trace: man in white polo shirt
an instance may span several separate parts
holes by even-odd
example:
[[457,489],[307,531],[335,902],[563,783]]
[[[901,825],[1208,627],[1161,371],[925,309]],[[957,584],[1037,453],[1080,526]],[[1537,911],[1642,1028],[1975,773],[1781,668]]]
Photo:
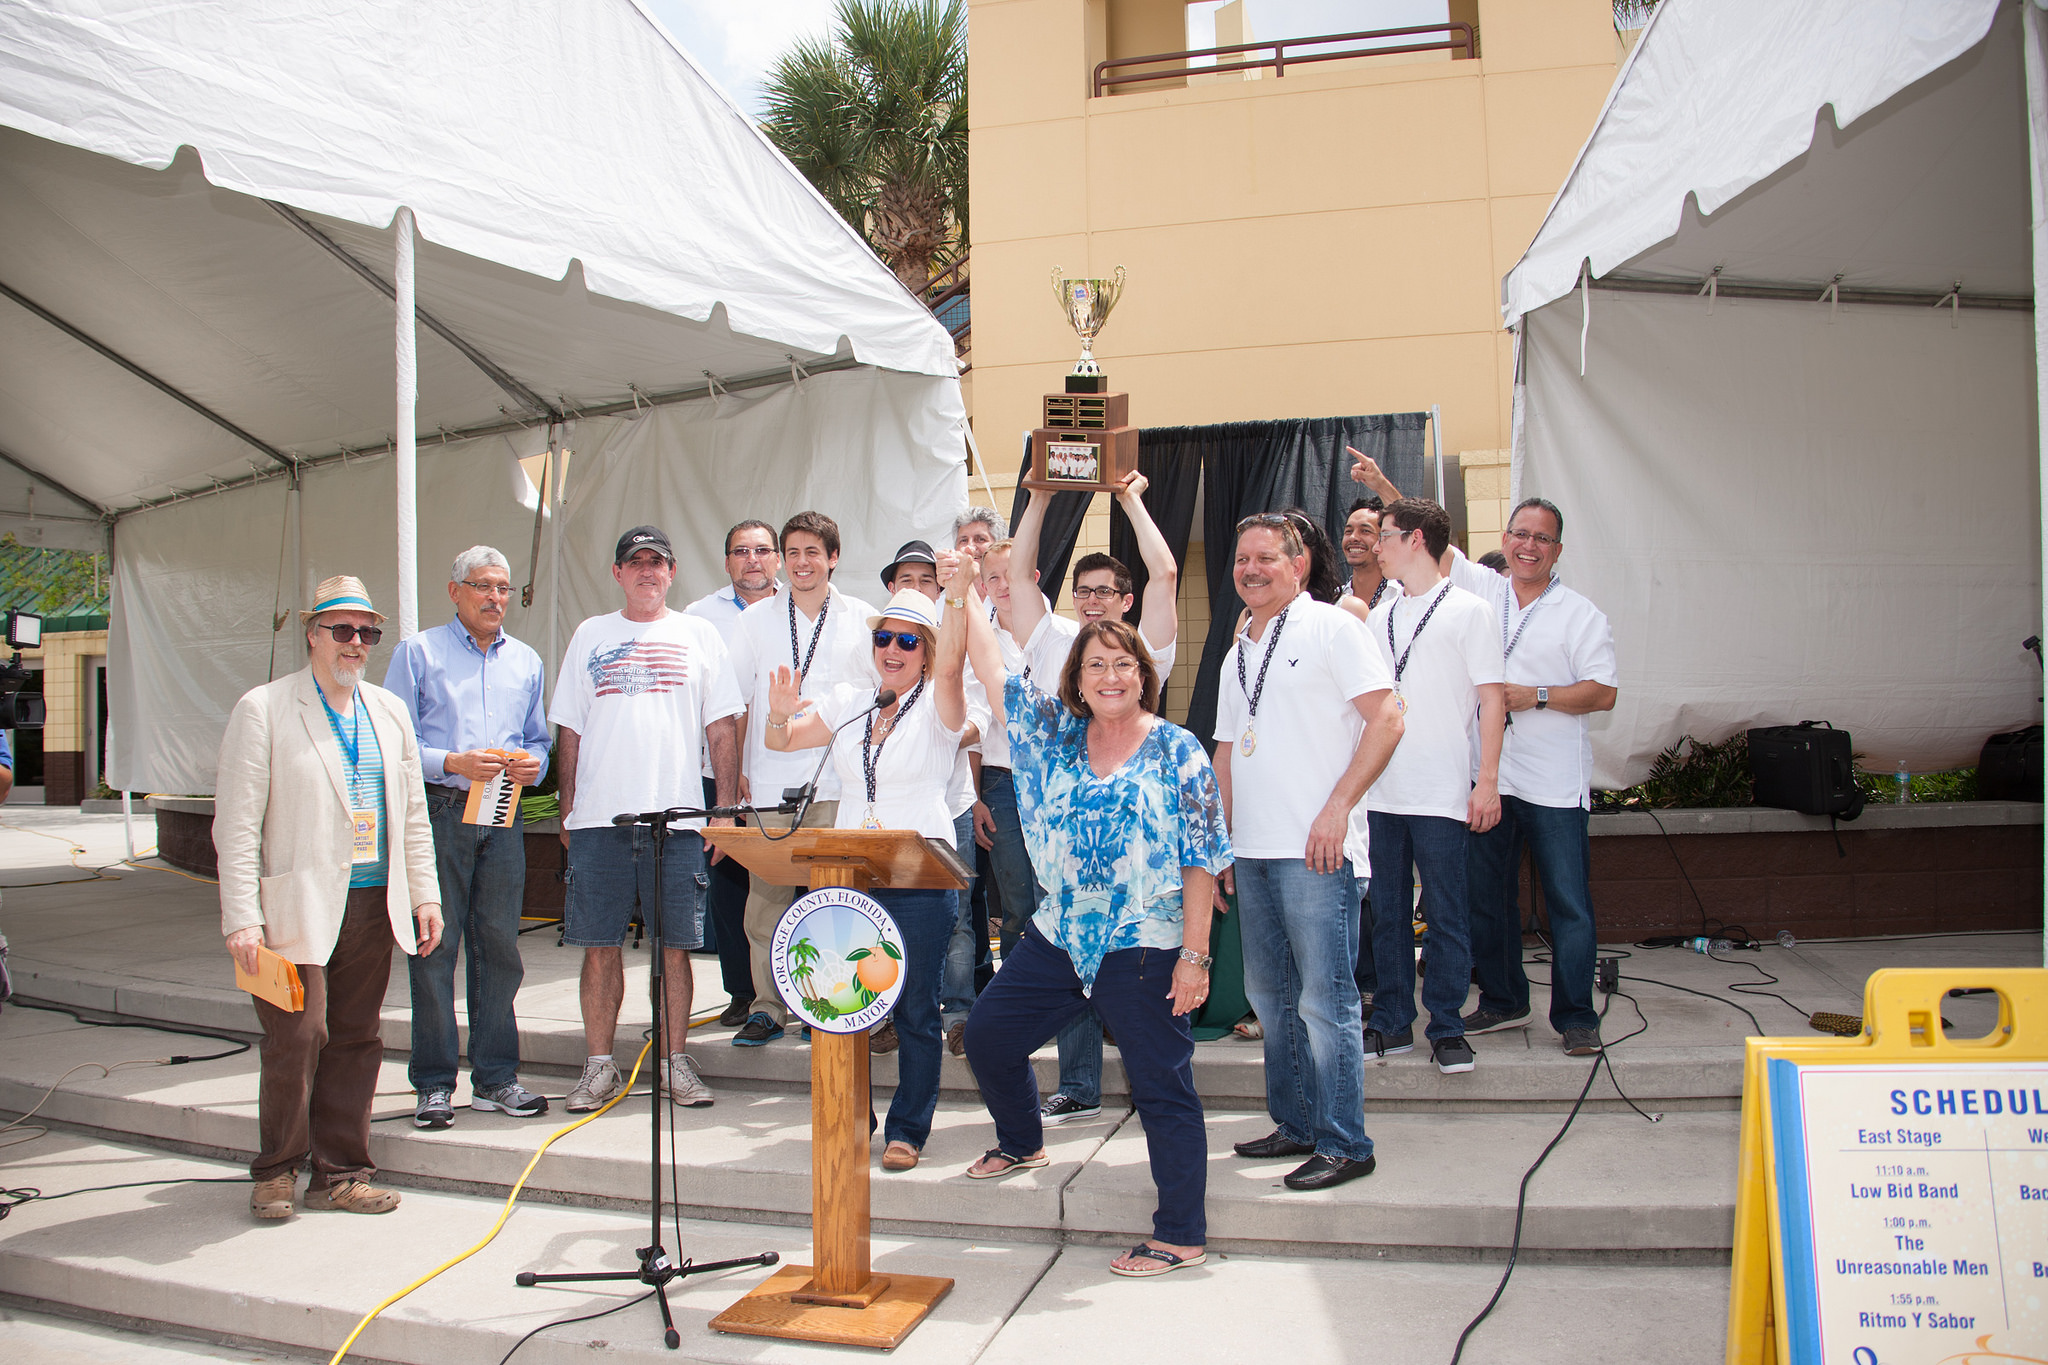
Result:
[[[764,521],[748,519],[733,526],[726,535],[724,566],[730,582],[687,605],[685,613],[712,622],[730,653],[738,618],[749,605],[778,595],[780,558],[775,529]],[[722,984],[730,1000],[718,1023],[725,1027],[736,1027],[747,1020],[754,992],[749,947],[744,930],[744,909],[750,885],[747,871],[736,859],[721,856],[711,863],[705,913],[721,966]],[[706,806],[716,805],[713,775],[707,763],[703,771]],[[748,800],[742,781],[742,804]]]
[[[734,681],[748,706],[742,772],[753,805],[773,806],[786,788],[803,786],[817,770],[819,787],[805,819],[805,827],[832,828],[841,791],[835,767],[807,751],[782,752],[768,749],[765,739],[771,681],[776,667],[790,667],[806,700],[824,695],[867,655],[868,617],[876,612],[866,601],[841,593],[832,580],[841,550],[840,532],[835,520],[817,511],[801,511],[782,528],[779,547],[790,584],[785,592],[747,607],[732,635]],[[761,1046],[783,1036],[788,1012],[773,982],[769,949],[775,926],[798,888],[765,884],[757,878],[751,882],[743,918],[754,980],[752,1007],[731,1040],[734,1046]],[[753,817],[764,830],[788,829],[791,816],[763,814]]]
[[1593,1056],[1602,1046],[1592,992],[1598,936],[1590,898],[1588,821],[1592,755],[1587,716],[1615,705],[1618,678],[1611,628],[1604,613],[1557,578],[1556,565],[1562,553],[1562,512],[1544,499],[1530,497],[1514,508],[1504,540],[1509,575],[1506,579],[1453,551],[1451,579],[1487,600],[1505,657],[1507,725],[1499,763],[1502,820],[1468,842],[1467,871],[1473,965],[1480,994],[1477,1008],[1463,1019],[1468,1035],[1526,1027],[1531,1016],[1529,983],[1524,967],[1515,881],[1524,845],[1531,850],[1548,911],[1552,954],[1549,1020],[1570,1056]]
[[1360,1000],[1353,976],[1359,926],[1354,871],[1347,846],[1353,809],[1403,741],[1400,716],[1384,706],[1392,679],[1353,616],[1302,591],[1310,559],[1297,519],[1264,513],[1239,522],[1232,578],[1251,615],[1225,661],[1218,696],[1214,762],[1237,860],[1223,880],[1239,899],[1246,994],[1263,1025],[1267,1108],[1277,1127],[1269,1136],[1234,1147],[1239,1155],[1256,1159],[1309,1158],[1284,1178],[1292,1190],[1324,1189],[1372,1173],[1373,1142],[1364,1132]]
[[[1402,587],[1371,614],[1367,627],[1373,649],[1392,672],[1396,701],[1407,724],[1402,743],[1367,796],[1372,874],[1370,888],[1377,988],[1365,1035],[1365,1050],[1378,1058],[1413,1050],[1416,1013],[1412,867],[1419,868],[1429,895],[1429,956],[1422,996],[1431,1016],[1426,1030],[1436,1067],[1445,1074],[1470,1072],[1475,1060],[1461,1018],[1471,976],[1465,855],[1470,834],[1492,828],[1499,820],[1498,769],[1503,718],[1501,650],[1487,602],[1441,577],[1437,563],[1448,547],[1450,524],[1445,509],[1432,501],[1405,497],[1384,508],[1376,547],[1383,573]],[[1479,764],[1474,778],[1475,725]]]

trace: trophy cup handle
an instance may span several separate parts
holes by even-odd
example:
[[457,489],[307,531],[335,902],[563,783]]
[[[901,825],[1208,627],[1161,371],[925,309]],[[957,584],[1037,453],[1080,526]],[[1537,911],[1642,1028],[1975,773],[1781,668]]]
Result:
[[1063,288],[1063,274],[1061,266],[1055,265],[1051,272],[1051,282],[1056,302],[1061,306],[1063,313],[1065,308],[1065,300]]
[[1114,268],[1112,285],[1109,294],[1108,306],[1105,310],[1105,317],[1109,309],[1113,309],[1120,298],[1125,282],[1126,276],[1125,266],[1119,265]]

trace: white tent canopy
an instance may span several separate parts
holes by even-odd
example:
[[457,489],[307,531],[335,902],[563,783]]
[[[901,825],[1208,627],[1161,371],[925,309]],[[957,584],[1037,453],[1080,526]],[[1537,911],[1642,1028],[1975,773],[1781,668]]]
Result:
[[[543,543],[536,603],[510,625],[546,652],[582,615],[616,606],[607,558],[618,531],[641,520],[667,524],[681,560],[677,602],[721,581],[719,536],[731,521],[818,506],[842,520],[848,575],[878,566],[904,537],[938,533],[964,498],[962,411],[951,338],[633,0],[536,5],[54,0],[0,9],[0,446],[0,526],[40,543],[98,548],[115,517],[114,780],[137,790],[210,791],[213,743],[238,692],[300,657],[289,627],[271,661],[271,615],[325,573],[357,572],[384,601],[395,595],[393,282],[398,210],[417,219],[419,511],[424,620],[435,621],[446,558],[479,540],[500,546],[526,580],[536,497],[513,459],[569,446],[566,523]],[[297,465],[302,507],[287,505],[286,466]]]
[[1995,0],[1666,0],[1637,46],[1535,241],[1503,285],[1504,320],[1519,330],[1515,495],[1552,498],[1567,514],[1566,576],[1613,617],[1623,680],[1619,707],[1594,723],[1598,784],[1639,782],[1655,754],[1687,732],[1706,740],[1755,724],[1823,718],[1851,731],[1867,768],[1923,771],[1972,764],[1986,735],[2038,719],[2041,674],[2020,640],[2041,630],[2040,387],[2032,306],[2038,259],[2027,181],[2042,152],[2029,138],[2028,64],[2041,15]]

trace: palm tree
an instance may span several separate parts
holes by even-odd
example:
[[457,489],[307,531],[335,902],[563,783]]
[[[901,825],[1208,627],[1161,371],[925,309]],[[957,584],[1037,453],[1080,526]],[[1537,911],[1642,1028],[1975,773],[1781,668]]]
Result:
[[937,260],[955,259],[967,249],[967,20],[961,0],[838,0],[832,38],[802,40],[779,60],[765,83],[766,132],[773,142],[871,246],[912,293],[923,299]]

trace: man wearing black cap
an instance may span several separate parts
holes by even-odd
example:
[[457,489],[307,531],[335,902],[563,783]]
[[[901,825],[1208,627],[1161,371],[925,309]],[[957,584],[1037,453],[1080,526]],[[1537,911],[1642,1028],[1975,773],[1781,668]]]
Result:
[[619,538],[613,573],[625,596],[624,610],[585,620],[575,631],[563,661],[549,718],[560,730],[557,754],[563,835],[569,853],[564,944],[585,948],[579,989],[588,1061],[565,1106],[572,1113],[598,1109],[622,1084],[611,1053],[624,989],[621,945],[636,905],[650,924],[658,912],[665,950],[668,1089],[675,1103],[695,1108],[712,1104],[712,1096],[684,1052],[693,988],[689,950],[700,945],[705,866],[699,821],[678,822],[668,844],[660,906],[655,905],[652,832],[647,825],[613,826],[614,815],[697,805],[703,800],[700,765],[708,751],[719,804],[733,804],[738,796],[738,718],[744,707],[723,642],[712,624],[666,606],[676,569],[670,541],[658,528],[640,525]]

